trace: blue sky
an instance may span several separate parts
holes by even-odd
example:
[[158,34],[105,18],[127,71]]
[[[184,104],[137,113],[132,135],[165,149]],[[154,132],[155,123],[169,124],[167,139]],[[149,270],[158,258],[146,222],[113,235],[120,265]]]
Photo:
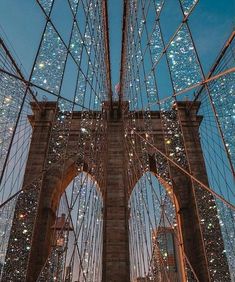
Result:
[[[16,54],[12,53],[19,65],[21,62],[25,70],[26,77],[30,77],[29,76],[40,40],[45,23],[44,15],[35,0],[0,0],[0,33],[3,38],[7,39],[7,43],[11,50],[14,48]],[[207,73],[232,30],[235,25],[235,0],[199,0],[199,3],[190,18],[189,22],[195,42],[205,73]],[[121,54],[122,21],[123,5],[123,0],[108,0],[110,36],[110,47],[112,78],[112,83],[113,87],[119,81]],[[163,30],[166,37],[170,38],[180,23],[173,20],[176,15],[176,10],[169,8],[167,12],[168,13],[162,23]],[[71,19],[65,9],[61,9],[55,18],[57,28],[62,32],[66,33],[66,29],[67,25]],[[67,0],[56,0],[60,7],[66,6]],[[170,4],[179,0],[165,0]]]
[[192,16],[190,20],[190,24],[196,45],[205,70],[208,71],[208,69],[214,61],[218,53],[221,49],[232,30],[235,26],[235,0],[225,0],[221,1],[217,0],[205,0],[200,2]]
[[[189,21],[197,48],[205,71],[207,72],[214,61],[219,51],[228,37],[235,23],[235,0],[205,0],[199,2]],[[43,15],[35,0],[0,0],[0,22],[1,26],[7,35],[9,41],[14,47],[19,58],[25,68],[27,73],[29,73],[32,65],[45,21]],[[110,35],[110,47],[112,75],[112,84],[115,85],[119,80],[121,44],[122,15],[123,9],[122,0],[108,0],[109,15]],[[66,12],[61,9],[58,23],[66,19]],[[163,22],[166,29],[169,29],[169,37],[171,33],[171,22]],[[68,0],[56,0],[62,3]],[[174,9],[169,12],[174,16]],[[4,36],[1,28],[0,33]]]
[[[191,16],[189,22],[194,38],[199,55],[206,73],[208,72],[216,57],[235,25],[235,0],[225,0],[221,1],[217,0],[199,0],[199,2]],[[109,0],[110,30],[110,41],[111,63],[113,83],[114,84],[118,81],[119,77],[120,62],[121,42],[122,6],[122,1],[118,0]],[[172,8],[169,19],[163,22],[165,28],[169,28],[172,24],[170,21],[174,15],[175,12]],[[172,32],[176,29],[173,27],[171,33],[169,30],[169,36],[173,36]],[[179,24],[175,23],[175,27]]]

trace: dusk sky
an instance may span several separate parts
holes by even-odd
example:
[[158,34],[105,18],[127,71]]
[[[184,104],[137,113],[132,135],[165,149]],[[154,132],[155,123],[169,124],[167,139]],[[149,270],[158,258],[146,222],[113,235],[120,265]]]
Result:
[[[228,281],[229,271],[235,278],[234,177],[233,165],[235,160],[234,130],[235,80],[234,32],[229,46],[208,79],[207,75],[235,27],[235,0],[0,0],[0,35],[7,47],[2,44],[1,61],[0,98],[0,199],[1,209],[8,212],[0,218],[0,279],[9,276],[9,281],[25,281],[22,276],[34,281],[70,280],[75,281],[131,281],[140,281],[137,277],[173,280],[169,274],[177,274],[177,280],[218,281]],[[6,49],[10,52],[21,70],[26,81],[21,78]],[[108,43],[110,48],[111,84],[110,90],[107,48]],[[109,41],[107,36],[105,2],[108,6]],[[123,18],[125,22],[125,41],[122,43]],[[112,279],[124,273],[127,279]],[[127,17],[123,17],[123,3]]]
[[[21,61],[25,69],[28,76],[32,66],[38,44],[41,36],[45,21],[44,16],[36,1],[32,0],[0,0],[0,13],[1,25],[0,34],[6,39],[5,32],[9,41],[14,48],[18,56],[17,62]],[[201,58],[205,73],[207,73],[214,61],[218,53],[231,32],[235,24],[235,0],[201,0],[197,5],[193,13],[190,18],[189,22],[200,58]],[[121,42],[122,16],[123,8],[122,1],[118,0],[108,0],[109,12],[110,38],[111,67],[112,69],[112,81],[113,87],[119,81]],[[168,37],[172,36],[175,28],[171,22],[174,18],[175,10],[169,6],[168,17],[169,21],[163,21],[162,25],[165,29]],[[58,19],[58,24],[66,22],[66,12],[61,9]],[[58,0],[62,7],[67,0]],[[167,1],[171,5],[171,1]]]

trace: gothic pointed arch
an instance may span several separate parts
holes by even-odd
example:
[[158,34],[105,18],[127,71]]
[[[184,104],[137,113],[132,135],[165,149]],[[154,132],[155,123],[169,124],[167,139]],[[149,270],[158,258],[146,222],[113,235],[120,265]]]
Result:
[[177,209],[175,204],[175,200],[169,187],[164,180],[151,171],[146,171],[139,179],[136,183],[133,189],[129,199],[130,216],[129,223],[129,228],[132,234],[130,238],[131,267],[132,279],[139,279],[144,276],[147,279],[152,280],[157,278],[161,281],[182,281],[182,251],[180,248],[180,242],[177,217]]

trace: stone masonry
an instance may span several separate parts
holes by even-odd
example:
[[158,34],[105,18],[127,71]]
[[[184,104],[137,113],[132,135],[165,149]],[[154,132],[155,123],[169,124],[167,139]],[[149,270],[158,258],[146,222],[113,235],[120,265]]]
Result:
[[[44,102],[42,111],[32,105],[34,115],[30,118],[33,126],[33,133],[29,155],[27,163],[23,188],[26,194],[30,187],[29,183],[36,178],[41,178],[41,188],[38,203],[37,215],[30,219],[34,222],[31,238],[31,249],[26,258],[25,271],[26,275],[25,282],[35,282],[43,266],[50,251],[52,232],[51,226],[54,224],[56,212],[60,198],[69,183],[77,174],[77,166],[79,162],[84,162],[84,169],[91,173],[92,164],[86,163],[86,159],[82,160],[76,157],[74,142],[79,138],[81,114],[75,112],[71,121],[71,131],[68,140],[67,155],[63,164],[59,163],[46,171],[42,170],[47,159],[49,140],[49,133],[57,107],[55,102]],[[106,176],[106,183],[98,183],[102,190],[104,202],[104,225],[102,282],[130,282],[128,218],[128,196],[127,191],[134,188],[128,186],[125,159],[123,118],[117,104],[110,108],[107,103],[103,110],[106,116],[107,137],[106,152],[103,156]],[[171,164],[169,164],[173,186],[173,192],[177,200],[177,215],[180,223],[179,227],[185,252],[199,280],[204,282],[211,281],[208,265],[208,249],[205,245],[204,239],[217,241],[222,239],[216,210],[209,214],[210,219],[213,218],[216,237],[210,237],[212,233],[203,233],[198,215],[198,206],[207,206],[208,199],[213,200],[212,196],[204,191],[196,192],[195,186],[188,177]],[[206,184],[208,183],[198,132],[202,117],[196,115],[200,104],[195,104],[189,115],[187,111],[188,103],[180,102],[177,109],[180,114],[185,145],[189,159],[190,171],[200,180]],[[19,249],[24,247],[13,242],[16,229],[20,231],[22,227],[18,219],[19,209],[23,209],[22,200],[17,204],[11,232],[2,281],[10,281],[8,278],[11,272],[16,273],[18,265],[14,263],[14,259],[17,254],[11,252],[12,245]],[[164,152],[164,138],[161,128],[161,120],[158,112],[152,112],[153,133],[156,146]],[[142,132],[145,130],[143,116],[139,115],[139,126],[136,131]],[[212,246],[221,260],[222,244]],[[156,174],[158,164],[152,162],[150,169]],[[226,258],[223,256],[224,264],[224,276],[228,269]],[[19,274],[19,281],[24,281]],[[137,178],[142,176],[140,170],[140,174]],[[203,200],[204,195],[206,200]]]

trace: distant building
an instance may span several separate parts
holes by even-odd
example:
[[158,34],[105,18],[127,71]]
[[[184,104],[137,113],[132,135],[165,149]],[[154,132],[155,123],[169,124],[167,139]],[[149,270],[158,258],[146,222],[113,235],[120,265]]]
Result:
[[182,273],[180,273],[180,267],[179,250],[178,245],[176,241],[174,230],[170,227],[159,227],[153,234],[152,243],[153,241],[153,253],[151,267],[151,272],[152,272],[149,276],[151,277],[151,281],[162,281],[162,282],[170,280],[172,282],[180,282],[181,280]]
[[14,213],[11,211],[15,211],[14,210],[15,201],[11,201],[1,209],[0,216],[0,261],[1,265],[3,265],[5,260],[6,251],[8,246],[8,241],[10,234],[12,218]]

